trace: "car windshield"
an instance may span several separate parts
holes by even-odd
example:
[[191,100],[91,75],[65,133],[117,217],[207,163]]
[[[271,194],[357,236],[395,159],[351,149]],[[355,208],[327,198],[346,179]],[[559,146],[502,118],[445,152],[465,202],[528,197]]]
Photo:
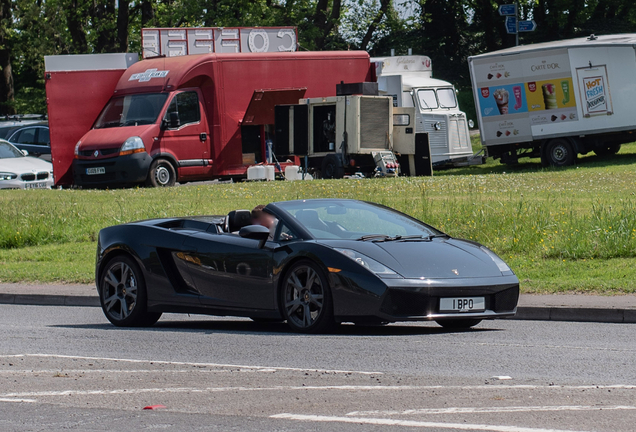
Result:
[[279,202],[275,204],[289,213],[317,239],[393,240],[408,236],[415,238],[427,238],[431,236],[442,235],[440,231],[395,210],[365,202],[345,200],[341,201],[331,200],[306,200],[302,201]]
[[135,126],[155,123],[163,107],[168,96],[168,93],[157,93],[155,94],[138,94],[112,98],[103,110],[98,119],[94,128],[96,129],[127,126]]
[[438,100],[439,98],[439,104],[441,108],[455,108],[457,105],[457,103],[454,90],[451,88],[442,88],[437,90]]
[[0,158],[5,159],[25,157],[25,156],[22,152],[12,145],[8,143],[4,142],[0,142]]

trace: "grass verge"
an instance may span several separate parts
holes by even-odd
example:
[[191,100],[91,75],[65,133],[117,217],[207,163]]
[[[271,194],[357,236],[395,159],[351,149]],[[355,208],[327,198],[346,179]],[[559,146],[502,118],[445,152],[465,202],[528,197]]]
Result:
[[622,147],[620,154],[607,158],[592,156],[579,158],[577,166],[559,170],[542,168],[537,160],[524,160],[516,167],[508,167],[491,160],[486,165],[436,171],[434,178],[415,178],[197,185],[163,189],[2,191],[0,199],[0,281],[83,282],[92,283],[96,239],[99,228],[146,218],[203,214],[225,214],[232,209],[251,208],[257,204],[283,200],[322,197],[353,198],[378,202],[402,211],[441,229],[453,236],[475,240],[488,246],[502,256],[519,275],[523,292],[579,292],[607,294],[636,292],[636,271],[633,264],[636,253],[636,143]]

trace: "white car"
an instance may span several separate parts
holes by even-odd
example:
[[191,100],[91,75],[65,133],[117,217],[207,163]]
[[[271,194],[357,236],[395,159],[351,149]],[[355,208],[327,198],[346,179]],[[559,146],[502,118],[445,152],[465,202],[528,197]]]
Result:
[[53,175],[53,167],[51,163],[38,158],[26,156],[26,154],[7,141],[0,139],[0,189],[22,189],[51,188],[54,182]]

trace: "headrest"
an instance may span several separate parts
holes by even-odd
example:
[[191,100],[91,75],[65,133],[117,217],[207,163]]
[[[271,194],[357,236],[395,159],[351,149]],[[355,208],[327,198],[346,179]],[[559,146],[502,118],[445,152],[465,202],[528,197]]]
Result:
[[295,216],[298,221],[303,225],[308,228],[319,229],[324,231],[328,231],[328,226],[320,219],[317,211],[312,209],[304,209],[296,212]]
[[226,224],[228,232],[236,232],[244,227],[252,224],[251,216],[251,212],[248,210],[235,210],[228,213],[227,220],[227,224]]

